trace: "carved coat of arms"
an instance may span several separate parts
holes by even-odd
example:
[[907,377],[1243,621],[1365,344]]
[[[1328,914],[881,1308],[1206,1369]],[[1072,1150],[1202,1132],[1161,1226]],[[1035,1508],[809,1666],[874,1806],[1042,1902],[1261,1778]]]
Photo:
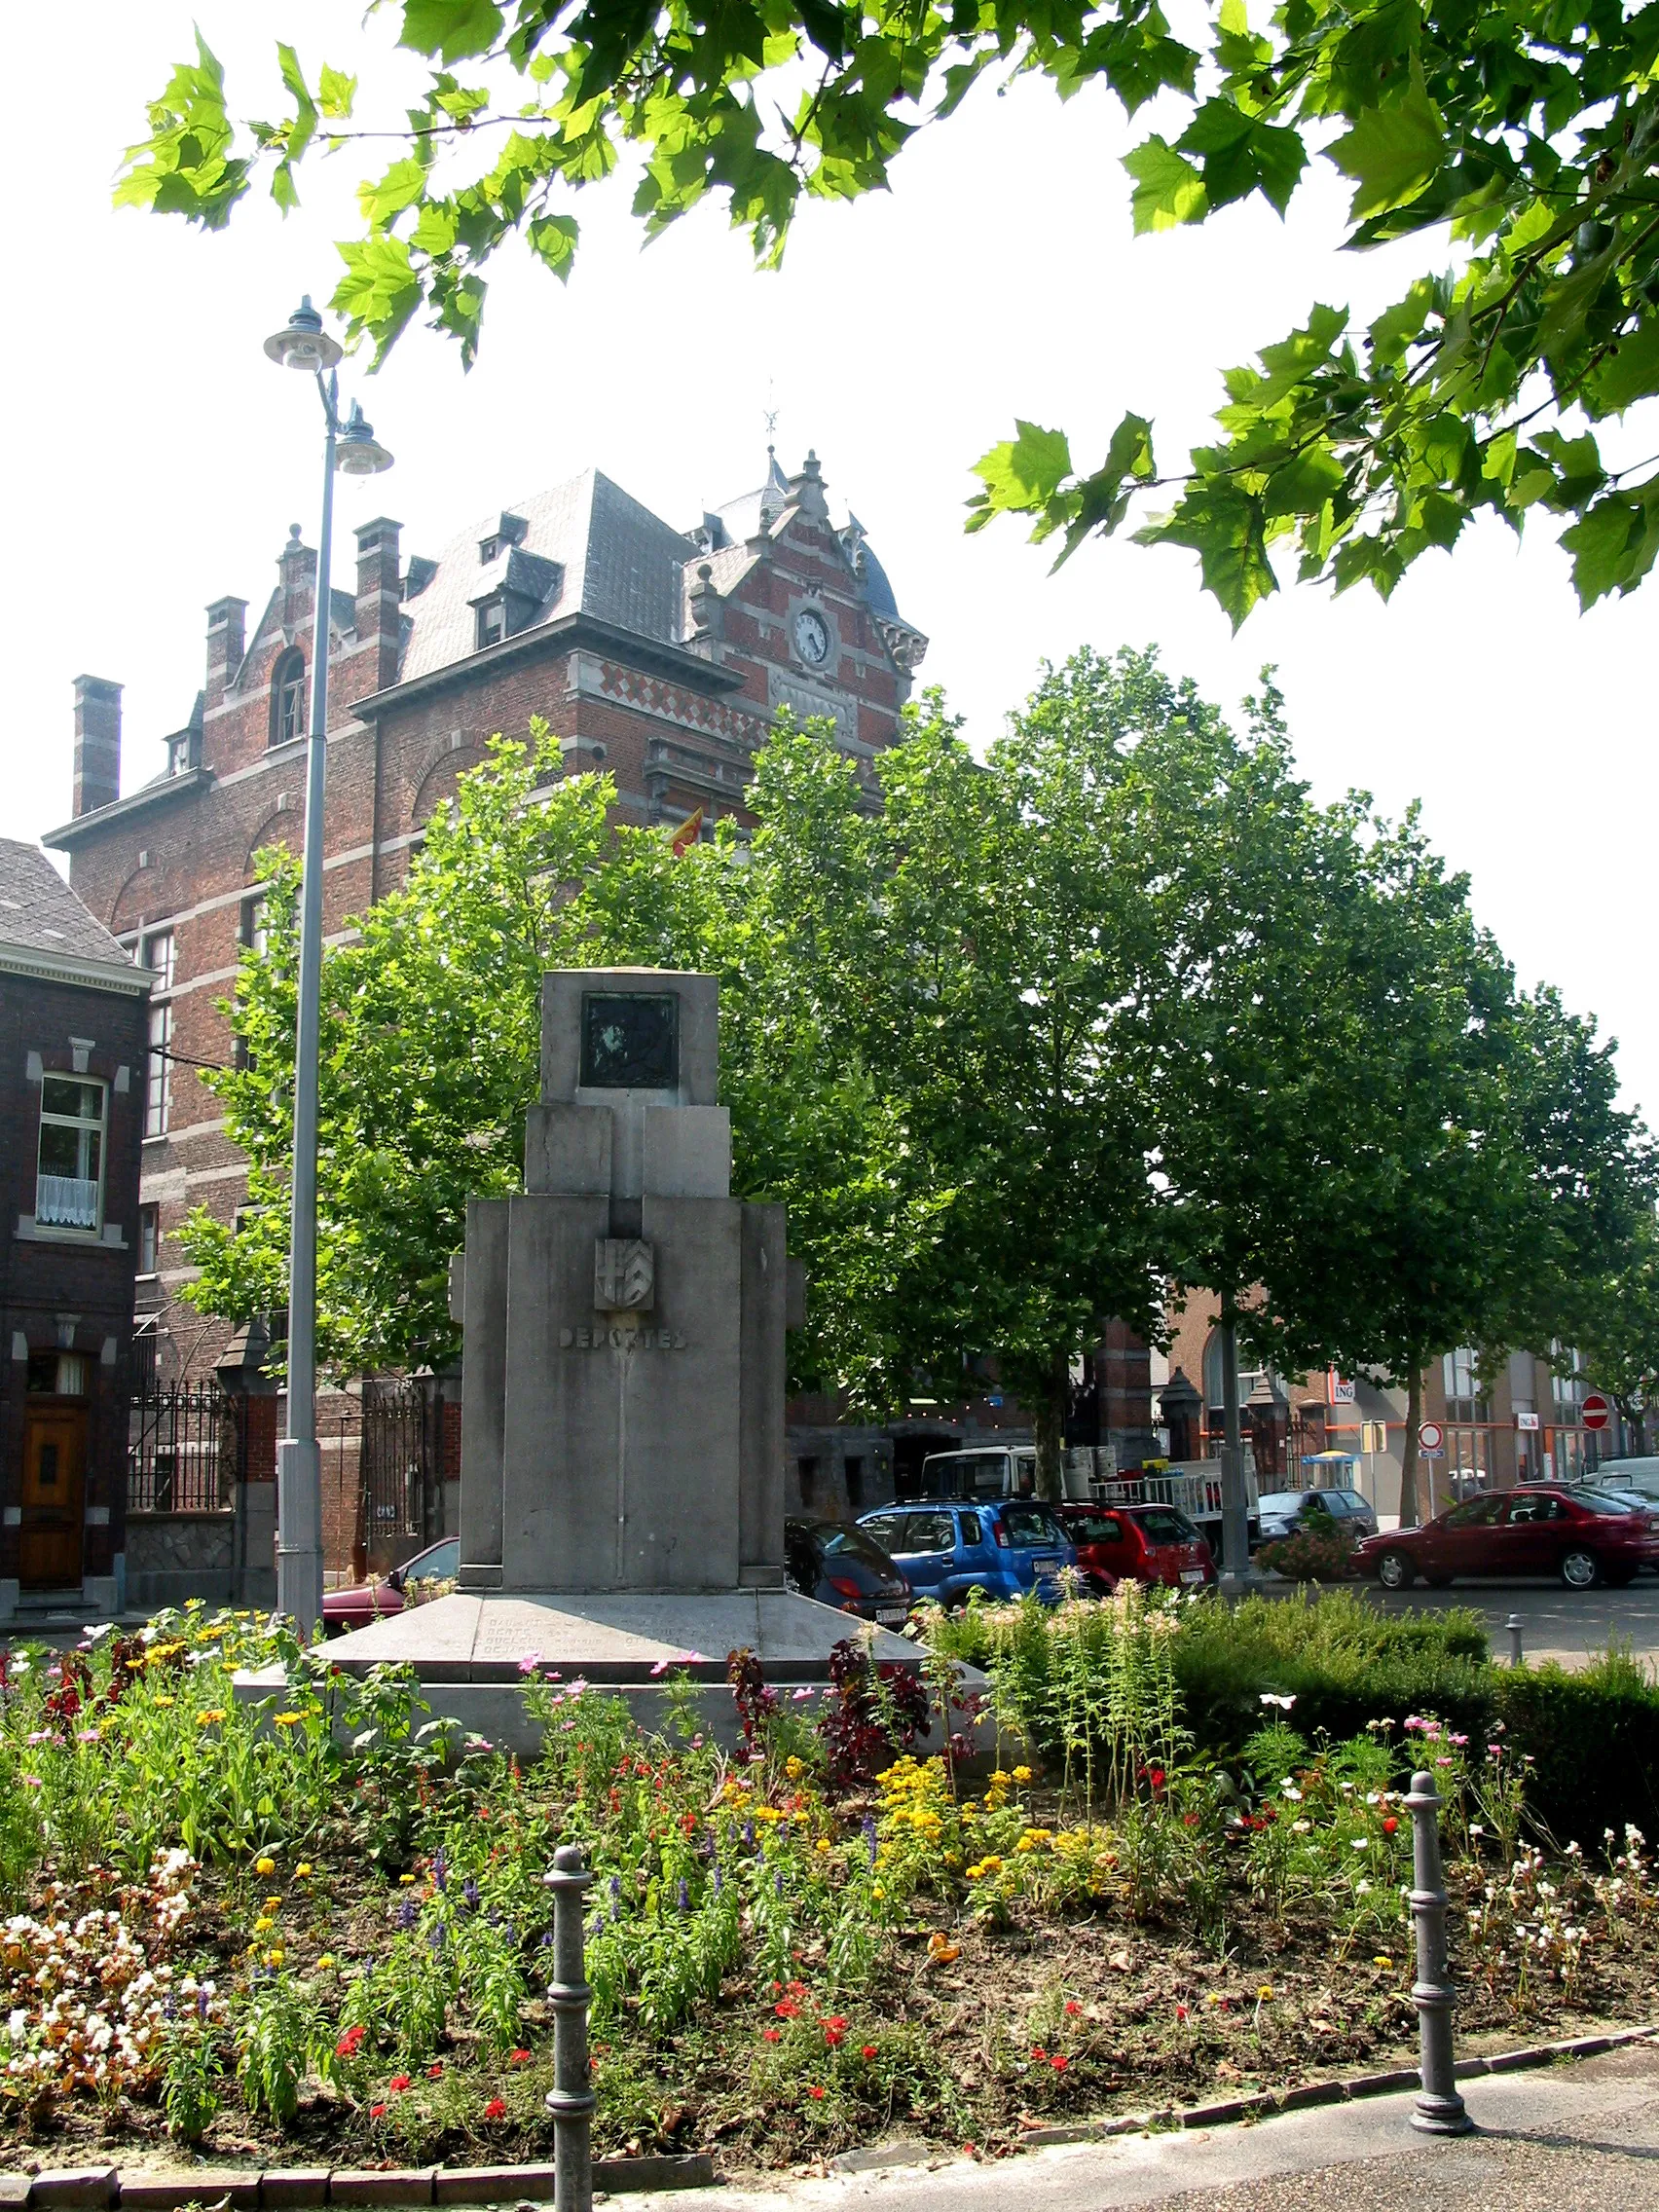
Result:
[[645,1312],[652,1310],[654,1300],[654,1257],[652,1244],[643,1239],[602,1238],[595,1241],[594,1304],[597,1310],[611,1312],[628,1311]]

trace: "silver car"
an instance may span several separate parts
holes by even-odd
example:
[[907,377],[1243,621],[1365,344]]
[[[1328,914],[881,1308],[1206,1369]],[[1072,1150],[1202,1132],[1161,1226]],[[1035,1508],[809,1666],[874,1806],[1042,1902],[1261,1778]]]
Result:
[[1316,1489],[1309,1488],[1263,1493],[1260,1500],[1261,1541],[1265,1543],[1283,1539],[1323,1513],[1356,1541],[1378,1532],[1379,1526],[1374,1509],[1358,1491],[1350,1489]]

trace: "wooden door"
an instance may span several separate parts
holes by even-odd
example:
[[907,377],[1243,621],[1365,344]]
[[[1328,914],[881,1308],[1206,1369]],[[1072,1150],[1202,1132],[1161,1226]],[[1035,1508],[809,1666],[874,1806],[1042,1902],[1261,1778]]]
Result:
[[27,1417],[19,1537],[19,1581],[24,1588],[77,1588],[82,1580],[85,1460],[87,1414],[83,1407],[30,1413]]

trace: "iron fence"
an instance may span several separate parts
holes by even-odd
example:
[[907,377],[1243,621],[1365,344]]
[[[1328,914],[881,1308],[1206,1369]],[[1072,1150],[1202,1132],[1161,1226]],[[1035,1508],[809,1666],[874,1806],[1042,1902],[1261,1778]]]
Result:
[[372,1554],[392,1539],[436,1536],[441,1509],[441,1416],[436,1389],[428,1377],[381,1377],[365,1379],[363,1385],[360,1473],[362,1534]]
[[141,1376],[129,1401],[128,1493],[129,1513],[197,1513],[229,1510],[234,1483],[242,1478],[245,1462],[245,1401],[226,1393],[218,1383],[162,1383]]

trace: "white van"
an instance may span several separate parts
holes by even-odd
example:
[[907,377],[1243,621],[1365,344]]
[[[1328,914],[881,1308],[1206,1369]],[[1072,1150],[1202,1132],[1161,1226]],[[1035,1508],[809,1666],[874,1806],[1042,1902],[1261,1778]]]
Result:
[[1659,1456],[1626,1457],[1601,1462],[1585,1479],[1591,1487],[1632,1493],[1659,1499]]

